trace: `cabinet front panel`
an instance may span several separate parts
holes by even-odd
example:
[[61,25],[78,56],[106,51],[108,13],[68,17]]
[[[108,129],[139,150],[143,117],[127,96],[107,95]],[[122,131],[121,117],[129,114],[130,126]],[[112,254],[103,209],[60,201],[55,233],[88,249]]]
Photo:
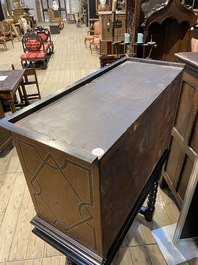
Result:
[[32,198],[36,213],[39,217],[70,237],[81,243],[101,256],[102,249],[101,244],[100,219],[99,190],[98,171],[96,166],[91,165],[55,149],[30,139],[16,135],[14,135],[14,138],[19,157],[21,162],[28,187]]

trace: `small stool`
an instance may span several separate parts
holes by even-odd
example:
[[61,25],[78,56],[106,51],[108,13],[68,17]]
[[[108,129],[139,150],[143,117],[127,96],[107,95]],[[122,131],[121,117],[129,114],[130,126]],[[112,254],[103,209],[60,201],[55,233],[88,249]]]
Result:
[[50,33],[53,34],[60,34],[60,30],[59,23],[54,23],[49,25],[50,29]]

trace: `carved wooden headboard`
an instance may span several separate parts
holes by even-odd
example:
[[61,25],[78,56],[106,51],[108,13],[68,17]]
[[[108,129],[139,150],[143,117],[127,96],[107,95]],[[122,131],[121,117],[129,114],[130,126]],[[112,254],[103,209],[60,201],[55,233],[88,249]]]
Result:
[[[144,32],[144,43],[150,42],[152,34],[152,40],[156,42],[157,46],[156,48],[152,50],[151,58],[159,60],[168,61],[176,61],[174,54],[183,51],[188,51],[189,47],[189,37],[190,39],[189,31],[196,23],[197,18],[193,11],[187,8],[178,0],[170,0],[158,8],[152,11],[147,15],[143,24]],[[147,56],[147,54],[144,55]]]

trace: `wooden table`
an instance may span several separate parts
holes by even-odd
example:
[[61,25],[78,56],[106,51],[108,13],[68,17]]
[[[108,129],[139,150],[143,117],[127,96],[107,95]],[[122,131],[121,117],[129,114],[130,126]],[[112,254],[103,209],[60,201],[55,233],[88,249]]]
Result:
[[14,96],[16,93],[16,91],[19,87],[21,85],[25,99],[25,104],[27,105],[29,104],[25,88],[23,84],[23,75],[25,71],[25,69],[20,69],[16,70],[10,70],[0,71],[0,99],[8,101],[10,108],[12,112],[15,112],[16,110],[14,102]]
[[[0,125],[11,131],[35,209],[36,215],[31,221],[34,226],[33,232],[64,254],[75,264],[86,265],[109,265],[117,251],[125,234],[141,207],[161,168],[164,161],[164,154],[169,145],[180,89],[183,65],[124,57],[68,87],[17,113],[0,121]],[[151,200],[151,208],[154,208],[154,200]]]
[[[11,147],[12,146],[12,142],[11,133],[7,130],[1,127],[0,128],[0,153],[4,150],[9,146]],[[5,117],[2,104],[1,99],[0,101],[0,119],[4,118]]]

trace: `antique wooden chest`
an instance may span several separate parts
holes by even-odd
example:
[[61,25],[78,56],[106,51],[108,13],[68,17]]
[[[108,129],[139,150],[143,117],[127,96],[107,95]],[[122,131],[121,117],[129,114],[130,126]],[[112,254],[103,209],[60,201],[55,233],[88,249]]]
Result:
[[75,253],[73,260],[80,264],[105,264],[112,247],[117,242],[117,236],[122,230],[126,220],[134,210],[138,202],[142,197],[142,192],[148,181],[153,170],[164,151],[169,145],[180,88],[183,65],[178,64],[128,58],[124,58],[63,89],[52,95],[1,121],[1,125],[11,131],[37,215],[32,221],[37,230],[37,235],[45,234],[45,240],[55,246],[59,245],[60,250],[67,249],[69,253]]

